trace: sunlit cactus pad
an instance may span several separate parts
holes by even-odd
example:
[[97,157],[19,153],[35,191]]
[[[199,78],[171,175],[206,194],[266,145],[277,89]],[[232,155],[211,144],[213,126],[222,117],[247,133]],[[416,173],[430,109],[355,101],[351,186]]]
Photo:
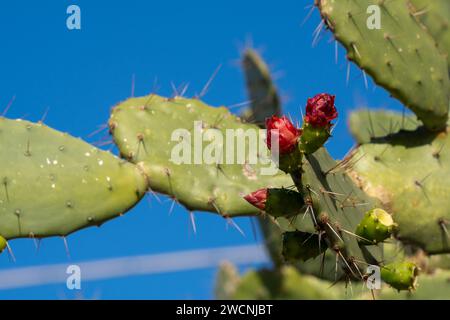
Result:
[[411,0],[411,4],[413,4],[415,14],[435,39],[439,48],[447,57],[448,62],[450,66],[450,1],[446,0]]
[[[239,162],[237,156],[240,149],[235,139],[233,160],[225,161],[230,151],[226,146],[226,130],[240,130],[240,137],[245,138],[244,133],[248,130],[259,133],[259,126],[244,123],[224,107],[211,107],[197,99],[190,99],[179,97],[169,99],[155,95],[129,99],[114,108],[109,123],[112,134],[122,156],[139,166],[147,176],[152,190],[160,193],[167,194],[190,210],[209,211],[218,213],[224,217],[259,214],[259,211],[245,201],[242,197],[258,188],[270,186],[277,187],[288,187],[293,185],[290,177],[275,169],[275,175],[262,175],[261,168],[268,168],[271,164],[261,164],[260,160],[266,161],[270,158],[263,139],[258,143],[252,142],[253,146],[257,146],[261,149],[255,154],[258,158],[256,164],[249,161],[249,139],[245,139],[245,152],[243,161]],[[183,142],[187,144],[187,148],[191,151],[191,156],[181,163],[173,160],[172,154],[179,155],[187,154],[175,148]],[[202,154],[206,153],[222,157],[224,164],[218,164],[213,157],[210,164]],[[200,152],[195,155],[195,136],[205,139],[196,146],[201,145]],[[186,133],[173,139],[173,133],[181,129]],[[207,146],[218,146],[217,153],[212,152]]]
[[402,240],[422,247],[429,253],[437,253],[450,252],[450,240],[448,230],[450,221],[449,180],[450,173],[447,166],[450,155],[448,132],[434,133],[427,131],[422,127],[412,131],[403,130],[397,133],[381,138],[372,139],[372,142],[361,145],[353,154],[354,164],[350,170],[355,181],[369,194],[380,199],[384,205],[393,215],[395,221],[398,225],[397,237]]
[[147,183],[145,177],[135,165],[125,162],[109,153],[100,150],[80,140],[61,132],[56,131],[40,123],[0,118],[0,236],[6,238],[64,236],[84,227],[101,224],[124,213],[133,206],[146,193]]
[[[370,0],[319,0],[318,6],[326,24],[332,31],[337,40],[343,44],[348,52],[347,56],[366,72],[373,77],[376,83],[384,87],[395,97],[416,113],[419,119],[431,130],[442,129],[446,124],[449,106],[449,93],[450,83],[446,56],[437,47],[436,41],[424,28],[407,0],[384,1]],[[367,27],[368,16],[367,11],[370,5],[375,5],[379,8],[381,29],[371,29]]]

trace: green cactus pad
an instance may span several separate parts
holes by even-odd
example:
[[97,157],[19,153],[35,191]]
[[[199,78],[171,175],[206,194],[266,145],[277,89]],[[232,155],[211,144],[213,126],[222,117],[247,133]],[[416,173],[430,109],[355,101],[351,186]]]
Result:
[[368,143],[375,138],[380,138],[397,132],[401,130],[415,130],[420,124],[414,115],[406,114],[384,110],[377,110],[361,109],[351,113],[349,120],[350,131],[358,144]]
[[[366,72],[372,76],[376,83],[382,86],[414,112],[427,128],[435,131],[444,128],[448,117],[450,84],[446,57],[436,48],[435,41],[422,26],[410,11],[407,0],[386,1],[368,0],[319,0],[318,6],[327,25],[333,32],[337,40],[343,44],[347,50],[349,59],[353,61]],[[378,5],[380,9],[382,28],[370,30],[367,26],[368,17],[367,10],[370,5]]]
[[274,115],[280,115],[281,112],[280,99],[278,95],[277,90],[273,82],[267,65],[256,51],[252,49],[248,49],[243,53],[242,68],[246,79],[247,89],[249,96],[251,108],[245,111],[243,117],[250,122],[255,123],[263,127],[266,119]]
[[449,171],[447,164],[450,158],[449,137],[448,132],[438,133],[432,133],[421,127],[413,131],[401,131],[397,133],[383,138],[373,139],[371,143],[362,145],[352,154],[353,164],[348,169],[357,184],[370,195],[379,198],[387,210],[391,213],[398,226],[395,236],[404,242],[420,246],[429,253],[450,253],[449,225],[450,221],[450,200],[448,196],[449,184]]
[[298,260],[305,261],[316,257],[324,252],[327,248],[327,243],[316,234],[312,234],[303,232],[295,231],[297,232],[287,232],[283,234],[283,238],[282,243],[283,245],[282,254],[285,260],[290,262],[294,262]]
[[450,1],[446,0],[410,0],[414,7],[415,14],[426,27],[431,34],[435,39],[440,49],[447,57],[448,64],[450,69]]
[[7,246],[7,242],[6,239],[1,236],[0,237],[0,253],[2,253]]
[[314,214],[314,219],[319,229],[325,232],[329,248],[335,251],[340,257],[342,268],[356,277],[365,266],[359,264],[364,261],[373,264],[378,264],[381,258],[381,248],[377,246],[367,247],[361,247],[358,242],[358,238],[353,232],[364,217],[364,213],[369,209],[376,207],[377,202],[362,192],[351,180],[344,171],[344,162],[338,163],[329,156],[325,149],[321,148],[315,154],[307,156],[307,161],[303,164],[304,172],[302,179],[302,192],[305,196],[305,203],[311,203]]
[[412,290],[416,288],[417,282],[418,269],[414,263],[405,261],[400,262],[395,262],[382,267],[381,270],[381,276],[382,280],[394,288],[398,290]]
[[[293,183],[290,177],[276,169],[274,175],[262,175],[261,168],[268,168],[270,164],[262,165],[260,159],[267,161],[270,157],[263,140],[257,144],[260,148],[257,164],[250,164],[247,157],[239,164],[235,147],[234,164],[226,164],[226,129],[241,129],[240,137],[245,138],[245,133],[260,130],[256,125],[246,124],[223,107],[211,107],[196,99],[177,97],[170,99],[154,95],[149,96],[129,99],[115,107],[109,122],[111,131],[122,156],[139,166],[147,175],[152,190],[169,195],[190,210],[208,211],[218,213],[225,217],[259,214],[259,210],[245,201],[243,196],[263,187],[291,187]],[[206,164],[201,154],[197,154],[199,162],[195,163],[193,146],[196,135],[202,137],[204,132],[204,137],[213,139],[219,135],[223,137],[223,145],[219,140],[203,142],[203,153],[211,145],[218,146],[217,157],[224,157],[224,164],[216,164],[216,161]],[[183,143],[192,151],[191,157],[183,163],[178,164],[171,160],[173,149]],[[184,134],[172,140],[172,134],[177,130]],[[247,152],[249,147],[248,139],[244,139]],[[183,154],[176,151],[176,155]]]
[[393,220],[390,214],[382,209],[376,208],[371,210],[366,213],[363,219],[358,225],[355,234],[361,237],[357,240],[362,244],[367,245],[371,245],[376,244],[382,242],[387,239],[391,236],[396,225]]
[[99,225],[108,220],[119,216],[135,205],[146,192],[147,182],[144,176],[137,167],[66,134],[54,130],[40,123],[0,118],[0,235],[6,239],[25,237],[35,237],[64,236],[84,227]]

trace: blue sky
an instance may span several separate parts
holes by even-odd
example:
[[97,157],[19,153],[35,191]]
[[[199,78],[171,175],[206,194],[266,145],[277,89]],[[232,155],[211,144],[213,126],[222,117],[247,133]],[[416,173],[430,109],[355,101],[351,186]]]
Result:
[[[111,107],[130,96],[133,74],[135,78],[135,95],[144,95],[154,90],[163,95],[172,95],[171,82],[178,86],[190,82],[188,95],[199,93],[215,69],[221,64],[221,69],[203,100],[213,105],[232,105],[247,100],[243,78],[238,63],[241,48],[251,40],[256,48],[260,49],[276,76],[276,82],[283,97],[285,110],[295,119],[300,119],[300,110],[307,98],[321,92],[336,94],[340,117],[333,139],[328,145],[334,157],[342,157],[353,144],[346,125],[348,111],[363,106],[399,109],[400,105],[369,79],[369,89],[365,88],[363,76],[357,68],[351,67],[350,82],[346,84],[347,63],[344,50],[339,48],[338,64],[335,60],[335,48],[329,34],[325,34],[317,46],[312,48],[312,33],[321,20],[316,11],[303,26],[302,21],[309,10],[304,8],[314,1],[285,0],[277,1],[196,0],[146,1],[131,0],[123,1],[18,1],[0,2],[0,111],[15,96],[15,101],[7,116],[37,121],[48,111],[45,122],[50,126],[95,143],[102,135],[88,139],[89,134],[107,121]],[[169,217],[170,202],[158,203],[153,200],[142,202],[125,216],[108,223],[100,229],[87,229],[72,235],[68,239],[72,261],[78,261],[255,243],[248,217],[236,220],[246,233],[245,238],[233,229],[226,229],[224,220],[212,214],[196,213],[198,234],[191,233],[187,211],[177,206]],[[213,281],[216,270],[212,268],[200,270],[104,280],[84,283],[81,295],[86,298],[116,299],[121,298],[183,298],[204,299],[213,298]],[[44,239],[38,254],[31,240],[16,240],[11,242],[17,261],[14,265],[4,253],[0,257],[0,269],[69,262],[61,239]],[[60,299],[77,297],[77,293],[70,291],[62,284],[0,291],[0,299],[22,298]],[[66,8],[74,3],[81,8],[81,30],[69,31],[66,27]]]

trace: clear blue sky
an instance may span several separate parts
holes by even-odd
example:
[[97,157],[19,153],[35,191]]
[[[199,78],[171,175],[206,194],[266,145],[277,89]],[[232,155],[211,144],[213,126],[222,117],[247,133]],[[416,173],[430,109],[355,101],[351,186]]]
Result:
[[[136,76],[136,95],[146,95],[156,87],[161,95],[172,95],[171,84],[191,83],[188,95],[198,94],[219,63],[223,65],[204,100],[213,105],[231,105],[247,100],[242,75],[237,63],[240,51],[247,39],[252,39],[256,48],[260,48],[276,76],[276,82],[285,101],[285,109],[294,119],[300,119],[300,109],[308,97],[320,92],[336,93],[340,117],[333,140],[327,145],[335,157],[343,156],[353,144],[346,125],[348,112],[360,106],[399,108],[399,104],[369,80],[370,89],[366,90],[361,72],[352,66],[350,82],[346,85],[346,62],[343,49],[339,47],[339,62],[335,63],[334,42],[330,42],[330,34],[325,34],[317,47],[312,48],[312,33],[320,21],[317,11],[302,27],[302,22],[308,11],[305,7],[314,1],[285,0],[277,1],[196,0],[140,1],[136,0],[118,1],[83,0],[63,1],[17,1],[0,2],[0,111],[15,94],[16,99],[7,116],[13,118],[23,117],[37,122],[49,107],[45,122],[50,126],[93,142],[100,137],[88,138],[89,134],[107,121],[110,108],[130,95],[132,74]],[[106,224],[100,229],[87,229],[68,237],[72,260],[76,261],[256,243],[247,218],[237,220],[246,233],[246,238],[233,229],[226,230],[224,220],[214,215],[200,213],[196,214],[198,234],[194,236],[190,230],[187,212],[178,206],[169,217],[170,202],[162,203],[143,201],[127,215]],[[87,298],[212,298],[215,269],[202,270],[106,280],[84,283],[82,295]],[[8,261],[6,253],[0,256],[0,269],[68,262],[62,239],[45,239],[37,255],[31,240],[10,241],[17,259],[16,265]],[[61,284],[0,292],[0,298],[42,298],[46,299],[73,298],[75,294]],[[66,8],[72,3],[81,7],[82,30],[70,31],[66,28]]]

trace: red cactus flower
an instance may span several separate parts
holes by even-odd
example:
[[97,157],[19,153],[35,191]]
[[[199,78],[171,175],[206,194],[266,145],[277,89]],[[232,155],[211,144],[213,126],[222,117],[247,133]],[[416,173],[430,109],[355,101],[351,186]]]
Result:
[[298,138],[302,135],[302,130],[297,128],[290,122],[286,116],[280,118],[276,116],[272,116],[266,120],[267,135],[267,145],[269,149],[271,149],[272,141],[271,142],[272,134],[272,130],[279,130],[274,132],[273,133],[274,137],[278,137],[279,143],[279,153],[282,154],[290,153],[294,149],[298,142]]
[[268,190],[267,188],[263,188],[245,196],[244,195],[244,199],[254,206],[260,209],[261,210],[265,210],[265,207],[268,194]]
[[315,127],[323,127],[329,125],[333,119],[337,118],[338,114],[334,104],[335,100],[335,96],[324,93],[316,95],[316,96],[307,100],[306,112],[305,121]]

